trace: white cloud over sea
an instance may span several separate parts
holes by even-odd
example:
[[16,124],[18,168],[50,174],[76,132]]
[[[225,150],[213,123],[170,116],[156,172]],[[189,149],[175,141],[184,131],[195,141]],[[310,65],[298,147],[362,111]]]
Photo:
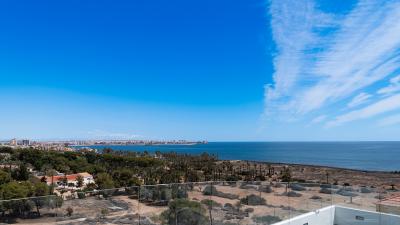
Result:
[[348,12],[339,12],[322,10],[316,1],[310,0],[300,1],[294,0],[271,0],[269,9],[273,39],[276,45],[276,51],[273,62],[274,68],[273,81],[265,86],[265,112],[267,117],[274,118],[285,121],[301,120],[307,123],[320,123],[327,127],[338,126],[358,120],[367,119],[373,119],[377,116],[387,116],[386,120],[381,118],[376,124],[385,125],[395,124],[398,119],[395,115],[400,107],[400,1],[359,0]]

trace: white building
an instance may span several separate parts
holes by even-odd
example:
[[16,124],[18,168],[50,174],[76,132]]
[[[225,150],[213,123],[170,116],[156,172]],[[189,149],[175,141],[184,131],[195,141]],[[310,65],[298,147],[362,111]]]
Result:
[[356,209],[334,205],[301,215],[281,222],[276,223],[273,225],[400,225],[400,216],[397,215],[375,212]]
[[[86,172],[82,172],[84,173],[71,174],[67,175],[59,175],[51,177],[52,176],[46,176],[46,181],[49,186],[53,183],[60,187],[68,187],[74,189],[79,188],[81,188],[77,186],[78,184],[77,178],[80,176],[83,178],[83,183],[82,188],[86,187],[87,185],[91,183],[95,183],[94,179],[92,175]],[[68,181],[65,185],[64,181],[66,180]],[[42,176],[38,178],[42,179]]]

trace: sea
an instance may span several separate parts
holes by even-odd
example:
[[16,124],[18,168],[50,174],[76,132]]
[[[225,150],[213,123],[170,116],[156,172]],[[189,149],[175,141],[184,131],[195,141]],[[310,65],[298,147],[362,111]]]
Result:
[[206,144],[184,145],[100,145],[86,146],[88,147],[100,150],[107,148],[111,148],[115,150],[134,151],[146,151],[153,153],[157,151],[164,152],[169,152],[173,151],[178,153],[199,154],[205,152],[217,155],[219,159],[228,160],[244,160],[264,162],[300,164],[326,166],[371,171],[400,171],[400,142],[210,142]]

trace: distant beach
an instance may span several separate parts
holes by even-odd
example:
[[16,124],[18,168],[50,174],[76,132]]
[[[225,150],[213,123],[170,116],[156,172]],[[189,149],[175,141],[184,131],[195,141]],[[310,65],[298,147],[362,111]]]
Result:
[[179,153],[196,154],[200,154],[204,152],[217,155],[221,160],[244,160],[277,163],[283,163],[324,166],[350,169],[374,171],[400,171],[400,142],[211,142],[207,144],[185,145],[100,145],[86,146],[95,149],[111,148],[115,150],[132,151],[140,151],[157,152],[155,151],[168,152],[173,151]]

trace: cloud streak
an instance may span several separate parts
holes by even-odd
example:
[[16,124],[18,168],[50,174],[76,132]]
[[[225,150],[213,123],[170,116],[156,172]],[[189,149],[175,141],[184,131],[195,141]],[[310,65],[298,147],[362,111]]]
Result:
[[363,92],[353,98],[347,105],[349,108],[352,108],[363,104],[368,101],[369,98],[371,98],[371,95]]
[[368,118],[392,111],[400,108],[400,94],[399,94],[387,98],[370,105],[364,108],[346,113],[337,117],[336,118],[336,119],[327,123],[328,127],[341,125],[341,124],[349,122],[356,120]]
[[[342,124],[356,120],[358,114],[361,119],[375,115],[369,111],[389,100],[400,87],[400,78],[395,77],[400,67],[400,22],[400,1],[380,1],[362,0],[358,2],[348,14],[335,14],[322,12],[313,1],[277,0],[272,0],[270,9],[272,33],[277,47],[277,51],[274,61],[275,72],[273,76],[273,82],[266,86],[266,109],[267,115],[279,115],[286,114],[286,118],[295,118],[301,120],[307,120],[307,114],[317,114],[321,111],[332,113],[326,117],[335,119],[327,124]],[[390,86],[380,89],[375,85],[386,78],[391,78]],[[370,104],[362,111],[347,111],[353,108],[366,103]],[[335,115],[338,109],[345,110],[342,116]],[[375,89],[374,94],[367,94],[366,89]],[[382,100],[380,94],[386,93],[387,99]]]

